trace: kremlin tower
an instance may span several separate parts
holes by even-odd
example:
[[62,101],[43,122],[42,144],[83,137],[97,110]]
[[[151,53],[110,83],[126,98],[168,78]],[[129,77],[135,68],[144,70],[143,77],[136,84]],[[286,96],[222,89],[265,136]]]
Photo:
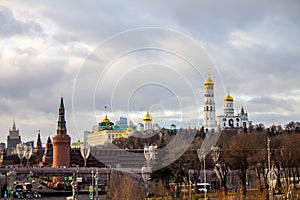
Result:
[[210,131],[216,131],[217,127],[216,120],[215,111],[214,92],[214,81],[211,79],[210,74],[210,69],[208,73],[208,78],[204,83],[205,92],[204,101],[204,117],[203,115],[204,123],[204,130],[205,132]]
[[59,111],[59,115],[57,125],[57,130],[56,134],[53,138],[53,163],[52,167],[66,166],[70,166],[70,143],[71,139],[67,133],[65,117],[65,110],[63,101],[63,97],[61,97]]
[[53,147],[52,142],[50,137],[48,137],[45,150],[44,154],[42,159],[43,165],[47,166],[52,165],[53,161]]
[[34,150],[37,154],[41,154],[39,153],[43,152],[42,143],[41,142],[40,131],[39,129],[38,134],[36,145],[34,149]]

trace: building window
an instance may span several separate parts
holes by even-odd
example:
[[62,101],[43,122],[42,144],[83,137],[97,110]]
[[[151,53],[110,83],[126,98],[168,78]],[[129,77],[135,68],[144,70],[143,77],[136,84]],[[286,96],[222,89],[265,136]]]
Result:
[[209,106],[208,107],[207,105],[206,110],[209,111]]

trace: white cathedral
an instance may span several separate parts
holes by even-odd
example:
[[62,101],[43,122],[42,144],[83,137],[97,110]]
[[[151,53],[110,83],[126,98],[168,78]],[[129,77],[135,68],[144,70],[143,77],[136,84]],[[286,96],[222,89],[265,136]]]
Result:
[[227,128],[247,128],[251,125],[251,121],[248,120],[248,113],[244,111],[244,108],[242,107],[240,112],[236,115],[234,113],[234,107],[233,102],[234,100],[230,93],[228,89],[228,94],[224,99],[224,104],[223,115],[219,115],[216,120],[214,96],[214,82],[211,78],[210,75],[210,71],[208,74],[208,78],[204,83],[204,88],[205,92],[204,97],[204,114],[203,118],[204,122],[203,126],[205,131],[211,131],[213,132],[220,128],[222,129]]

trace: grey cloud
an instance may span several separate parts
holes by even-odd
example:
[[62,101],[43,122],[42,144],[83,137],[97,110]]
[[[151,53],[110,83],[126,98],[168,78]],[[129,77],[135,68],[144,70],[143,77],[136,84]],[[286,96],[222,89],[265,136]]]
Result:
[[37,23],[32,21],[21,21],[15,18],[12,12],[8,9],[6,7],[0,6],[0,24],[1,22],[0,31],[0,35],[3,37],[10,37],[14,35],[26,35],[37,36],[41,34],[42,30],[41,26]]

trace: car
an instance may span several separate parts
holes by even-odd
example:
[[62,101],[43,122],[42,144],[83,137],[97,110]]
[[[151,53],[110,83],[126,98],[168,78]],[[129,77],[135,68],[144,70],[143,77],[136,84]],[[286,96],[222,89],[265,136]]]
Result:
[[34,199],[35,198],[42,198],[41,194],[40,194],[37,192],[33,192]]
[[198,193],[204,193],[209,191],[211,187],[209,183],[198,183],[196,187],[197,194]]
[[38,189],[42,189],[44,188],[40,185],[39,184]]
[[32,191],[27,190],[25,191],[24,192],[24,196],[29,199],[33,199],[34,195],[33,195]]
[[32,180],[32,183],[36,183],[36,181],[34,180]]
[[16,185],[15,189],[14,194],[13,193],[14,198],[19,199],[23,199],[24,198],[23,195],[23,186],[21,185]]

